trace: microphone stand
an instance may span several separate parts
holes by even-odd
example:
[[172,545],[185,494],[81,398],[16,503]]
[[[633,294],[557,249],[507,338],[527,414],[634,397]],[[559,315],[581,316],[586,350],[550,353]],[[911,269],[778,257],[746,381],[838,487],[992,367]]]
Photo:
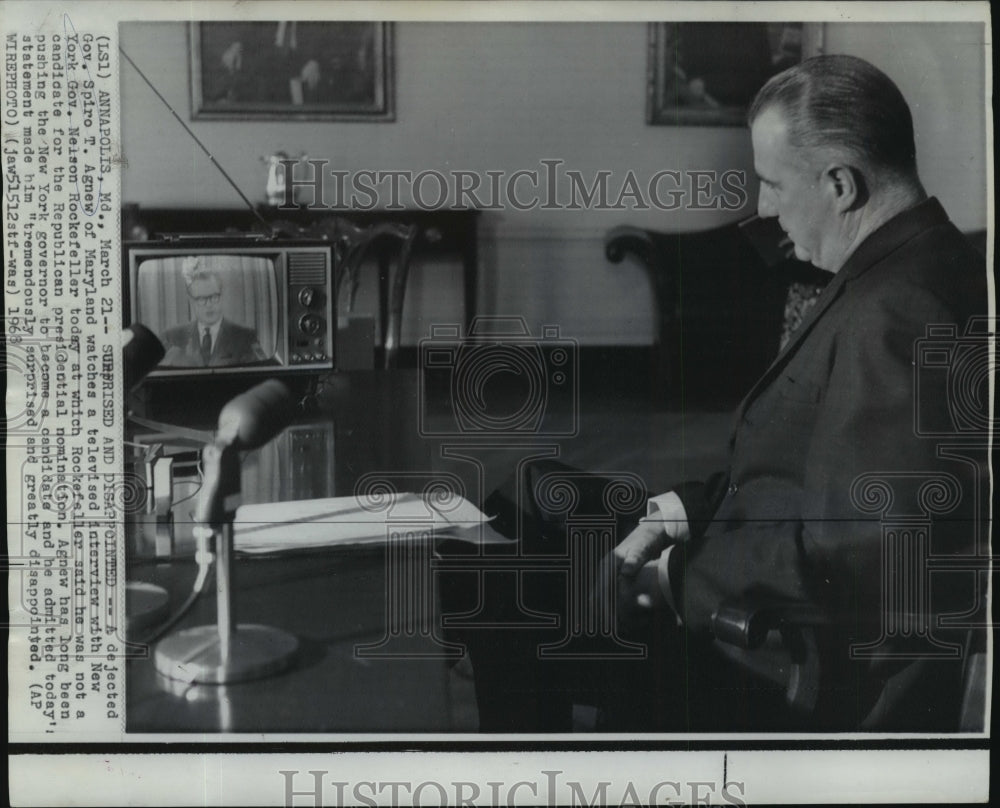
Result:
[[206,445],[203,452],[204,486],[195,516],[199,523],[194,529],[200,545],[211,537],[215,539],[216,566],[217,620],[215,625],[204,625],[178,632],[167,637],[157,645],[154,656],[155,669],[163,675],[183,682],[222,684],[263,677],[281,671],[290,664],[298,647],[298,640],[291,634],[279,629],[257,624],[237,624],[233,610],[232,585],[235,511],[239,503],[240,485],[239,449],[234,440],[227,440],[221,437],[214,442]]

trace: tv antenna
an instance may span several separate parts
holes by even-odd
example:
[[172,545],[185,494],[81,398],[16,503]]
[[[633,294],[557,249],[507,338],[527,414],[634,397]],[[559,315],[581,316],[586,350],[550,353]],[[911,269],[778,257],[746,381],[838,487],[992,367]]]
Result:
[[237,193],[249,209],[265,228],[268,235],[274,237],[274,230],[253,204],[207,148],[184,121],[171,105],[129,55],[119,45],[119,50],[122,55],[161,101],[173,115],[187,133],[209,158],[212,163]]

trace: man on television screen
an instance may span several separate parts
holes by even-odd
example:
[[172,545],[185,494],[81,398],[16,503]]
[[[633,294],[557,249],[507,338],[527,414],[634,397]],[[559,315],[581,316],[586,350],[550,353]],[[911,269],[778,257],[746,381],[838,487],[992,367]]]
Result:
[[161,337],[167,351],[160,366],[198,367],[219,367],[261,362],[267,359],[259,343],[255,330],[232,322],[223,316],[223,286],[220,274],[213,270],[200,268],[196,258],[185,264],[183,272],[188,295],[195,318],[192,322],[167,329]]

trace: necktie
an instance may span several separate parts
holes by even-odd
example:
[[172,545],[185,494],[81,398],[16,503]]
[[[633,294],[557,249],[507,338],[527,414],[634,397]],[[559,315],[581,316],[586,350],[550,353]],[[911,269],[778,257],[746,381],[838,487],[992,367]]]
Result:
[[207,366],[210,358],[212,345],[210,328],[205,328],[201,343],[201,353],[204,365]]

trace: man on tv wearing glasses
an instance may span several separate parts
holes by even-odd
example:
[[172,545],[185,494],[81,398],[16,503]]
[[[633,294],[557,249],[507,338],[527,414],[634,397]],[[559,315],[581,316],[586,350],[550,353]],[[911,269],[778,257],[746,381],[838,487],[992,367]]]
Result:
[[185,267],[184,274],[188,295],[195,318],[192,322],[173,327],[165,331],[162,338],[167,352],[160,366],[191,367],[225,367],[265,361],[267,357],[260,346],[255,330],[232,322],[223,316],[223,285],[219,272],[199,267],[195,258],[194,263]]

